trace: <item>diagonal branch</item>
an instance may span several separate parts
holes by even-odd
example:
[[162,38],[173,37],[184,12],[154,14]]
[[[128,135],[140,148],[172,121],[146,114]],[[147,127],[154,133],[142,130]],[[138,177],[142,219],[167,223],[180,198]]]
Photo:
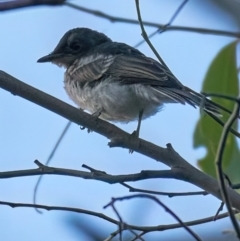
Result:
[[[111,140],[110,147],[120,147],[133,150],[134,151],[142,154],[152,159],[163,163],[171,168],[171,170],[178,170],[178,179],[183,180],[197,186],[218,198],[218,199],[222,200],[221,194],[217,180],[200,171],[191,165],[185,160],[174,150],[169,143],[166,148],[158,146],[139,138],[134,138],[130,135],[114,125],[100,119],[96,119],[92,116],[64,102],[41,91],[26,84],[6,73],[0,70],[0,87],[12,93],[28,100],[49,110],[79,125],[84,126],[106,137]],[[226,188],[233,207],[240,210],[240,195],[229,187]]]

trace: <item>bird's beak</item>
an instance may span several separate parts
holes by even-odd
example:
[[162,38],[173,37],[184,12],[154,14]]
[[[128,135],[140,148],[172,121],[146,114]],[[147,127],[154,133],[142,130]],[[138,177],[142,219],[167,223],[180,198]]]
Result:
[[55,61],[54,60],[62,58],[64,56],[61,54],[57,54],[53,52],[54,53],[50,53],[50,54],[40,58],[40,59],[37,60],[38,63],[51,62]]
[[37,60],[38,63],[50,62],[57,65],[57,66],[67,68],[73,63],[76,58],[76,56],[68,54],[56,52],[57,51],[53,51],[53,52]]

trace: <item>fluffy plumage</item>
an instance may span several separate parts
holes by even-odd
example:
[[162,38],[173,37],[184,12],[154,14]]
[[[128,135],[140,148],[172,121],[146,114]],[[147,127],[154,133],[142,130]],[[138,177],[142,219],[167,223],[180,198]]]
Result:
[[208,99],[203,99],[202,95],[181,84],[165,67],[155,60],[146,56],[136,49],[123,43],[114,42],[105,35],[87,28],[77,28],[69,31],[64,35],[52,53],[39,59],[38,62],[50,62],[66,68],[64,80],[65,90],[70,97],[79,107],[92,113],[100,113],[100,118],[107,120],[126,123],[130,121],[139,120],[137,132],[139,132],[141,119],[147,118],[157,113],[165,103],[174,103],[189,104],[193,106],[202,106],[206,112],[210,112],[219,116],[219,106]]

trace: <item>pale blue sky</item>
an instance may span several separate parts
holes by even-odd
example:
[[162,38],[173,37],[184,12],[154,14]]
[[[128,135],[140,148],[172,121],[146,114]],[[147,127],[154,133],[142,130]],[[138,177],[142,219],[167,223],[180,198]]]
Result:
[[[37,59],[51,52],[65,32],[74,27],[88,27],[104,33],[115,41],[124,42],[133,46],[142,39],[139,26],[121,23],[114,23],[70,8],[66,6],[57,7],[41,6],[0,13],[1,54],[0,65],[2,70],[33,86],[73,105],[63,89],[63,70],[52,64],[37,64]],[[0,171],[35,168],[34,159],[44,163],[67,121],[61,117],[29,102],[0,89],[0,147]],[[127,151],[122,149],[108,149],[107,139],[95,133],[88,134],[87,131],[80,131],[79,126],[73,124],[70,129],[51,163],[51,166],[80,170],[83,163],[100,170],[113,174],[133,173],[143,170],[163,169],[165,166],[136,153],[129,155]],[[156,36],[151,40],[161,56],[181,82],[197,91],[201,91],[201,85],[210,62],[220,49],[233,40],[232,38],[183,32],[171,31]],[[111,198],[129,194],[128,190],[120,186],[62,176],[45,176],[38,191],[37,202],[41,204],[79,207],[104,213],[115,218],[113,211],[101,209]],[[175,105],[166,105],[162,112],[143,122],[140,137],[164,147],[169,141],[179,154],[195,166],[197,159],[204,155],[204,149],[193,150],[192,145],[192,134],[200,112],[189,106]],[[63,240],[74,241],[80,239],[66,225],[65,219],[71,214],[59,212],[44,212],[41,216],[33,209],[18,208],[14,209],[0,205],[0,232],[5,241],[22,240]],[[172,24],[179,25],[238,31],[232,18],[205,1],[190,1]],[[148,200],[122,202],[118,207],[125,221],[132,224],[147,225],[165,224],[175,222],[165,211]],[[170,207],[185,221],[214,215],[220,202],[210,197],[173,198],[159,197]],[[0,180],[0,200],[6,201],[31,203],[37,176]],[[181,1],[174,0],[168,1],[146,0],[141,2],[142,16],[144,20],[166,24]],[[83,6],[102,11],[109,14],[129,18],[137,18],[134,1],[125,0],[111,1],[103,0],[99,1],[90,0],[86,1],[72,1]],[[189,191],[198,189],[189,184],[168,180],[150,180],[131,184],[136,187],[162,191]],[[206,227],[210,230],[220,230],[226,227],[231,227],[227,219],[213,224],[193,227],[199,234],[203,234]],[[93,217],[91,221],[107,233],[115,231],[117,227]],[[184,230],[158,232],[159,237],[170,237],[174,235],[189,237]],[[155,58],[148,45],[144,44],[138,49],[148,56]],[[136,128],[136,122],[125,125],[117,125],[130,133]],[[145,29],[150,33],[155,29],[150,27]]]

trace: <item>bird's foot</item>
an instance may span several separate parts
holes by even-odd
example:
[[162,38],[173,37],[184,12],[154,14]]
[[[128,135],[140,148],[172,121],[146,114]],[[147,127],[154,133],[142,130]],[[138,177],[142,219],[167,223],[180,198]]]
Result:
[[[94,116],[94,122],[95,120],[97,125],[97,120],[98,118],[101,114],[103,110],[103,108],[100,108],[100,109],[93,113],[92,116],[93,118]],[[88,133],[93,132],[91,129],[87,128],[87,131]],[[80,129],[82,130],[86,129],[86,127],[81,126]]]
[[[129,137],[131,144],[132,144],[137,148],[138,148],[140,144],[139,137],[139,132],[140,131],[137,130],[133,131],[133,132]],[[131,155],[134,151],[130,149],[129,148],[129,152]]]
[[100,116],[103,111],[103,108],[98,109],[96,112],[95,112],[91,115],[96,118],[96,119]]

